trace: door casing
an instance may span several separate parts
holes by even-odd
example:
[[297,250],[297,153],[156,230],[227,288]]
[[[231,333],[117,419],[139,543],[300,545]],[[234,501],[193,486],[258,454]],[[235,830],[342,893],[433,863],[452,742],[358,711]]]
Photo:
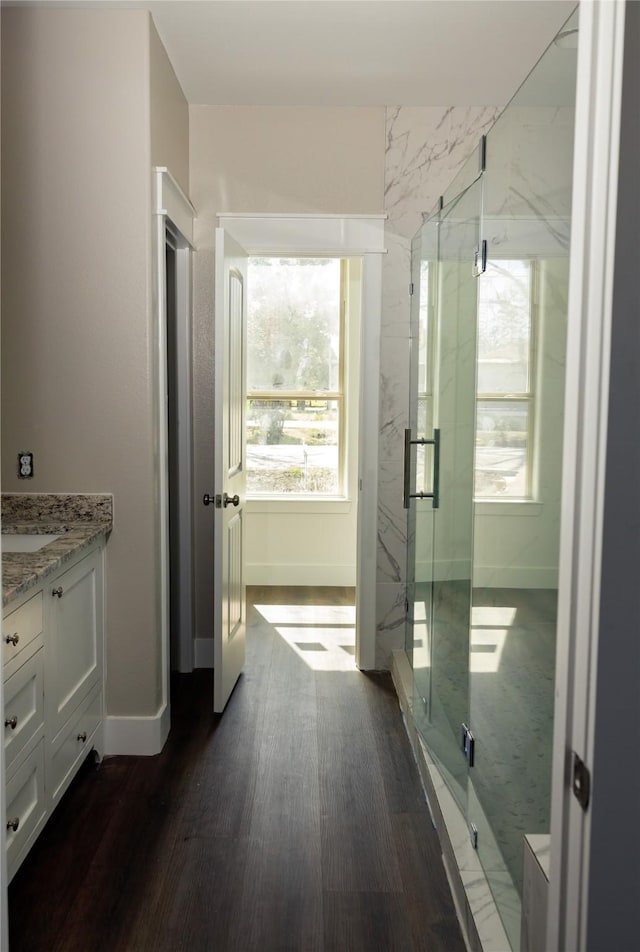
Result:
[[356,574],[356,663],[359,669],[368,670],[375,668],[376,638],[376,584],[377,540],[379,392],[382,255],[384,251],[384,215],[360,216],[257,215],[225,213],[218,215],[218,223],[251,255],[327,255],[362,258],[362,304],[360,360],[357,563]]

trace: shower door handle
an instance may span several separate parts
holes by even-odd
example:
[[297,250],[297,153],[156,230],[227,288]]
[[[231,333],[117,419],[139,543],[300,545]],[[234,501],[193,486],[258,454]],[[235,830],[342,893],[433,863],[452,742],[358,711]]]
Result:
[[[440,453],[440,430],[434,427],[432,439],[419,438],[414,440],[411,439],[411,429],[405,429],[404,450],[404,480],[403,507],[408,510],[411,498],[423,499],[432,498],[434,510],[439,508],[439,475]],[[421,446],[430,445],[434,446],[433,459],[433,491],[429,493],[422,492],[410,493],[411,449],[412,444]]]

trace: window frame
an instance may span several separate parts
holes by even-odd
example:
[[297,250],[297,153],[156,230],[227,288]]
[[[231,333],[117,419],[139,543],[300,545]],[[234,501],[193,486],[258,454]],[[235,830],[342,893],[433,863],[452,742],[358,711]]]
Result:
[[[528,354],[529,361],[528,390],[512,393],[494,393],[478,391],[476,382],[476,415],[475,436],[477,441],[477,414],[480,403],[491,403],[498,406],[502,403],[520,403],[527,406],[526,466],[526,477],[525,494],[517,496],[494,494],[476,495],[474,490],[474,502],[483,503],[510,503],[515,504],[536,502],[534,469],[537,456],[535,444],[537,405],[537,370],[539,314],[539,270],[537,258],[507,256],[503,257],[494,256],[496,261],[517,261],[527,264],[529,269],[529,324],[530,328]],[[474,454],[474,486],[475,488],[476,458]],[[479,295],[478,297],[478,315],[479,313]]]
[[[519,261],[528,265],[530,275],[529,280],[529,390],[516,393],[491,393],[476,391],[475,397],[476,417],[474,436],[477,440],[477,417],[478,405],[482,402],[495,403],[522,403],[527,405],[526,468],[526,481],[525,494],[520,496],[493,494],[474,495],[474,502],[481,504],[528,504],[537,503],[535,469],[537,459],[536,438],[536,425],[538,390],[537,385],[538,339],[540,318],[539,311],[539,292],[540,270],[536,258],[506,256],[502,259],[495,255],[495,260]],[[419,390],[418,399],[424,401],[428,436],[433,427],[434,382],[435,368],[435,343],[434,322],[437,318],[437,282],[429,272],[425,304],[419,303],[427,309],[426,321],[425,390]],[[431,470],[428,455],[425,451],[422,468],[422,489],[425,493],[431,490]],[[476,456],[474,451],[474,487],[476,468]],[[476,306],[479,314],[479,298]]]
[[339,275],[338,390],[299,390],[269,389],[251,390],[247,381],[246,400],[290,401],[301,400],[335,402],[337,406],[338,450],[337,475],[338,487],[336,493],[304,492],[258,492],[247,490],[247,502],[254,505],[262,503],[348,503],[347,450],[347,375],[346,371],[347,347],[347,301],[348,259],[340,255],[328,253],[265,253],[249,255],[249,268],[253,259],[275,258],[292,260],[315,259],[338,260],[340,265]]

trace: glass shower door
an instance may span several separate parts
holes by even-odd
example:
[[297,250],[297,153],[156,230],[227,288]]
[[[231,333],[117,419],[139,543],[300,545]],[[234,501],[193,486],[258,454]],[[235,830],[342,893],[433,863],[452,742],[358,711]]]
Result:
[[463,810],[466,804],[467,766],[461,743],[461,727],[468,722],[469,696],[468,669],[473,539],[473,475],[474,455],[477,280],[473,271],[478,252],[482,181],[478,179],[425,223],[419,236],[421,255],[414,254],[414,292],[419,289],[418,320],[412,353],[411,430],[407,439],[409,486],[404,488],[409,510],[409,614],[413,633],[414,693],[414,720],[430,752]]
[[431,607],[433,578],[433,521],[435,512],[431,498],[425,495],[433,490],[433,444],[420,441],[433,438],[433,349],[435,326],[435,294],[437,282],[437,252],[439,212],[426,221],[412,241],[411,272],[412,291],[409,429],[405,431],[404,505],[407,510],[407,616],[406,651],[413,669],[414,718],[417,729],[425,738],[429,719],[431,664],[430,632],[432,612]]

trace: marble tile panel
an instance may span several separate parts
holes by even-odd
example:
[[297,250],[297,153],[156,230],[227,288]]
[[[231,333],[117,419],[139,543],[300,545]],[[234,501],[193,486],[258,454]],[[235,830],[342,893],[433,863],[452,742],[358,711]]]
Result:
[[379,460],[399,460],[403,458],[404,448],[404,430],[408,426],[409,410],[409,394],[408,387],[410,356],[409,340],[396,338],[383,338],[381,342],[379,413],[380,426],[379,435]]
[[448,149],[449,123],[449,107],[408,107],[388,107],[386,114],[385,203],[389,229],[411,238],[421,223],[422,213],[430,211],[441,193],[443,176],[434,178],[433,171],[445,162]]
[[402,494],[403,488],[403,466],[400,460],[384,461],[381,465],[378,488],[378,536],[377,577],[379,582],[404,582],[406,578],[407,536],[407,512],[403,506]]
[[389,217],[387,230],[411,238],[422,223],[423,216],[431,213],[441,195],[448,191],[454,178],[467,160],[473,168],[471,179],[477,174],[477,162],[473,157],[481,136],[489,130],[498,113],[495,107],[391,107],[387,109],[386,126],[385,207]]
[[404,648],[405,640],[405,608],[406,588],[403,582],[385,582],[377,584],[376,599],[376,610],[377,626],[375,667],[379,670],[386,670],[391,668],[393,650]]
[[547,880],[549,880],[550,874],[550,834],[528,834],[526,838],[533,853]]
[[411,331],[409,285],[411,278],[411,242],[409,238],[395,234],[389,230],[385,234],[387,253],[384,257],[382,271],[382,306],[381,333],[383,338],[396,337],[409,337]]
[[470,912],[481,944],[482,952],[511,952],[512,947],[502,922],[487,880],[482,872],[476,873],[469,870],[461,870],[461,876],[466,894]]

